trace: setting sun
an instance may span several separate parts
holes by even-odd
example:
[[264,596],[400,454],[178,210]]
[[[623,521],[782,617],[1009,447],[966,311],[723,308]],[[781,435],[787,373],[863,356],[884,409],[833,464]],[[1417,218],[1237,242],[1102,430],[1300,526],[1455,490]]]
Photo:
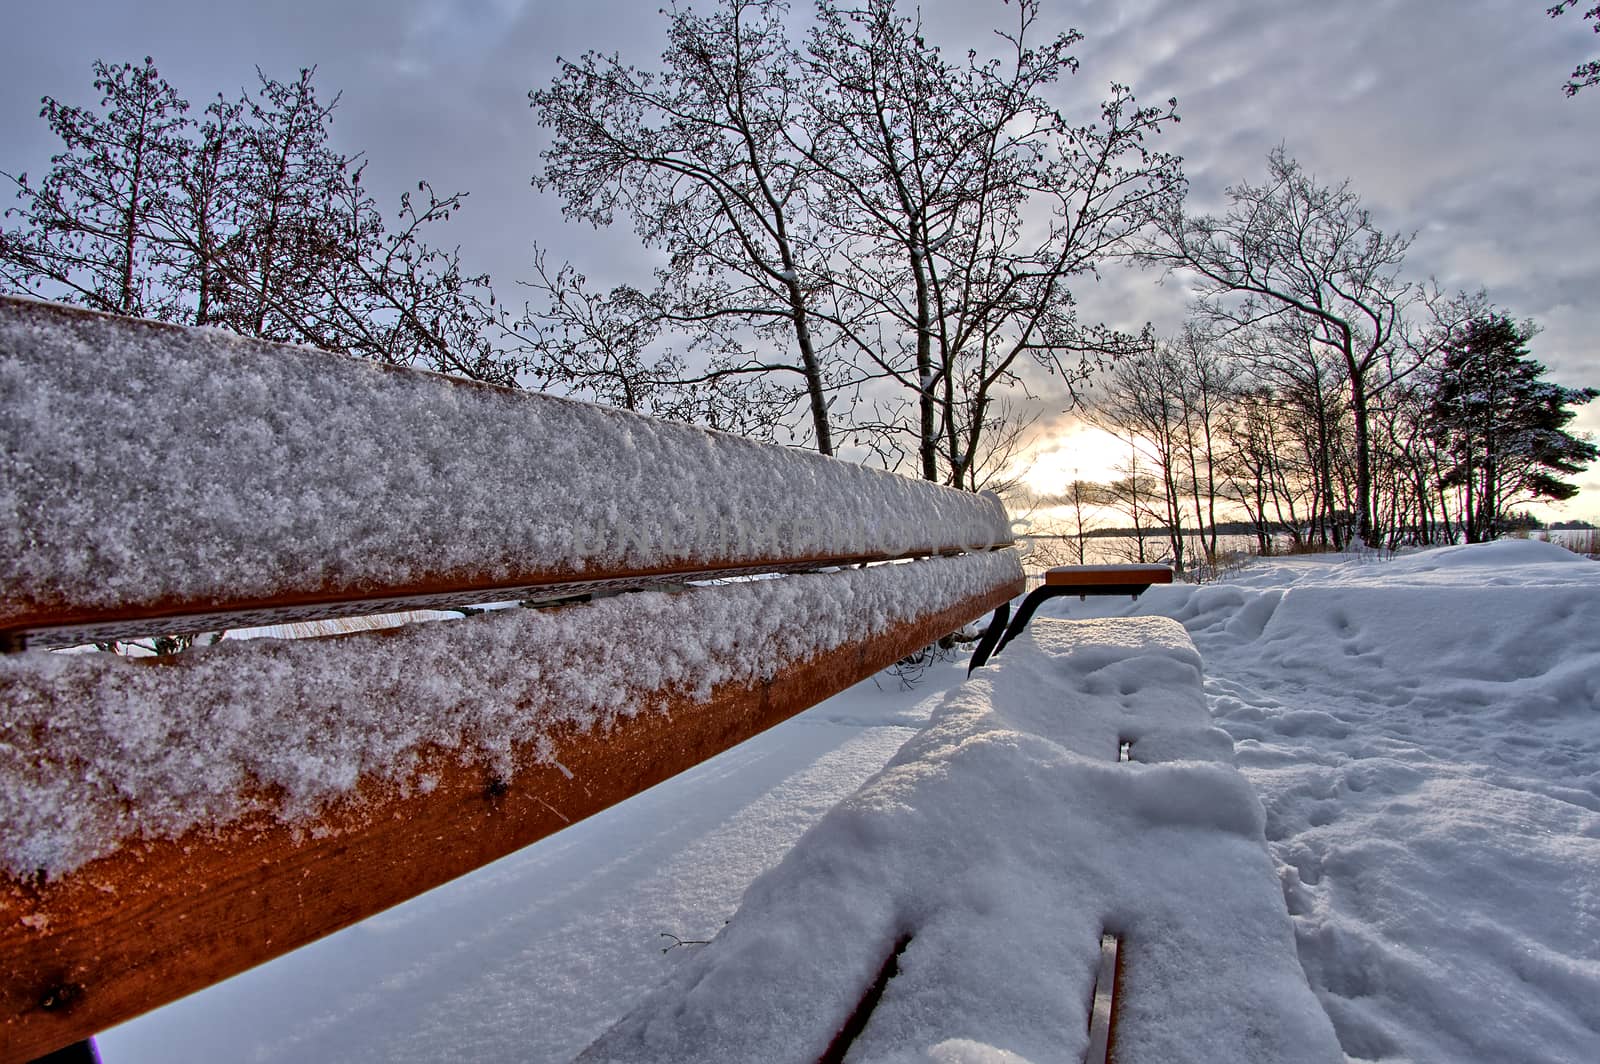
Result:
[[1127,463],[1129,445],[1107,432],[1083,421],[1073,419],[1065,429],[1042,440],[1018,459],[1018,465],[1023,467],[1020,478],[1029,491],[1039,495],[1059,494],[1074,480],[1103,483],[1117,478],[1117,466]]

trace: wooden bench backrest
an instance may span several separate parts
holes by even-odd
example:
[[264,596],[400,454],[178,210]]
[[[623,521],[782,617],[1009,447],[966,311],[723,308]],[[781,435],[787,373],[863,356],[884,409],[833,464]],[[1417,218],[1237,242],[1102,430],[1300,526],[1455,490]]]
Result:
[[7,457],[0,549],[0,633],[60,645],[129,629],[202,630],[253,612],[270,619],[392,609],[396,604],[487,601],[562,594],[562,585],[894,558],[995,547],[1012,541],[1000,502],[839,461],[591,405],[236,337],[0,297],[0,449]]
[[[0,641],[16,653],[0,656],[0,952],[0,1060],[34,1057],[286,951],[488,862],[680,771],[848,686],[1020,592],[1023,580],[999,502],[837,461],[584,404],[197,331],[0,297]],[[532,599],[769,571],[801,574],[658,595],[632,595],[553,610],[523,610],[323,640],[231,642],[162,659],[46,653],[45,647],[434,605]],[[826,567],[924,557],[925,561],[835,570]]]

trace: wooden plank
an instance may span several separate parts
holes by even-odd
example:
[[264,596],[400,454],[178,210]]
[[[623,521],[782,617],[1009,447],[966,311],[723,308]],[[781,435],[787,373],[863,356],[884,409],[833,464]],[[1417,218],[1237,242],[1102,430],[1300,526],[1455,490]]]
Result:
[[1112,1064],[1117,1006],[1116,998],[1122,963],[1122,942],[1118,936],[1105,932],[1100,939],[1099,958],[1090,1011],[1089,1040],[1084,1059],[1086,1064]]
[[203,605],[177,598],[153,599],[137,604],[95,609],[63,603],[48,606],[24,603],[0,604],[0,615],[9,615],[9,624],[0,627],[0,651],[64,647],[169,634],[206,632],[425,609],[445,609],[511,600],[541,602],[761,574],[794,573],[888,561],[949,555],[957,552],[920,549],[891,556],[874,555],[750,558],[735,564],[622,568],[589,574],[577,581],[566,570],[540,571],[530,568],[487,583],[465,574],[441,574],[416,584],[360,590],[327,585],[283,592],[264,598],[241,596]]
[[[545,763],[505,780],[439,752],[426,760],[438,786],[424,795],[365,780],[353,798],[309,824],[288,825],[264,816],[171,840],[132,843],[53,882],[7,880],[0,887],[0,969],[8,973],[0,992],[0,1061],[22,1061],[61,1047],[293,949],[503,856],[676,774],[830,696],[1020,593],[1020,579],[788,669],[767,683],[719,686],[704,705],[663,691],[605,735],[569,731],[553,736],[559,766]],[[341,638],[381,640],[379,633]]]
[[842,1064],[854,1043],[865,1030],[872,1014],[881,1000],[889,982],[899,975],[899,959],[912,941],[912,934],[900,934],[873,980],[864,990],[860,1000],[819,1057],[816,1064]]
[[1172,569],[1164,565],[1076,565],[1055,567],[1045,571],[1044,585],[1055,587],[1084,587],[1134,585],[1170,584],[1173,579]]
[[71,625],[86,631],[127,619],[147,625],[139,634],[220,627],[253,610],[275,620],[562,593],[557,586],[886,559],[996,547],[1013,539],[1000,501],[822,456],[538,393],[489,386],[305,349],[0,296],[0,464],[5,469],[7,522],[0,526],[0,639],[60,642]]

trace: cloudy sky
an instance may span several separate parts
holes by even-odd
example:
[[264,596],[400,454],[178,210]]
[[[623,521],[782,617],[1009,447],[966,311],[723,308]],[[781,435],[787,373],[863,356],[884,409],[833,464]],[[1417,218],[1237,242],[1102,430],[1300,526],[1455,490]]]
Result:
[[[1182,124],[1163,135],[1164,147],[1183,155],[1198,206],[1216,205],[1222,188],[1241,179],[1260,180],[1267,150],[1279,143],[1325,182],[1348,178],[1384,229],[1417,233],[1407,266],[1418,281],[1433,275],[1447,288],[1486,288],[1499,307],[1545,327],[1533,350],[1563,384],[1600,386],[1600,87],[1567,99],[1559,89],[1571,68],[1600,51],[1600,39],[1572,14],[1550,21],[1536,0],[1044,0],[1046,21],[1086,33],[1068,104],[1091,107],[1112,80],[1129,83],[1143,100],[1178,97]],[[367,180],[386,204],[419,178],[472,195],[452,227],[469,267],[490,272],[505,295],[524,269],[535,238],[603,285],[646,277],[650,264],[624,225],[606,233],[562,222],[556,203],[529,186],[544,139],[525,96],[553,76],[555,57],[595,49],[653,66],[662,42],[661,0],[273,0],[58,0],[33,7],[0,38],[0,170],[43,172],[55,146],[37,111],[42,94],[85,105],[94,102],[89,63],[154,57],[163,74],[194,104],[254,82],[254,66],[283,79],[312,64],[324,97],[344,93],[334,126],[341,149],[367,153]],[[1144,274],[1113,271],[1079,299],[1114,325],[1174,327],[1184,314],[1181,286]],[[932,0],[922,6],[930,38],[957,54],[1014,16],[999,0]],[[1094,472],[1095,458],[1045,440],[1040,468]],[[1600,471],[1591,469],[1567,515],[1600,518]],[[1600,433],[1600,402],[1582,413],[1578,427]]]

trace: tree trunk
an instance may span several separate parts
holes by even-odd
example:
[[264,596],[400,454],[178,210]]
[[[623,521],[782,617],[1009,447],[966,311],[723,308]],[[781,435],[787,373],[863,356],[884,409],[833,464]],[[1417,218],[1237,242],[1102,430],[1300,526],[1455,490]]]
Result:
[[791,314],[805,378],[816,439],[817,450],[824,455],[834,455],[826,396],[820,361],[816,358],[803,299],[797,279],[788,282],[788,286]]
[[1374,526],[1374,509],[1372,495],[1372,479],[1368,397],[1365,381],[1365,371],[1355,362],[1347,337],[1345,341],[1347,366],[1349,372],[1355,440],[1356,505],[1358,512],[1357,533],[1363,544],[1370,544]]

